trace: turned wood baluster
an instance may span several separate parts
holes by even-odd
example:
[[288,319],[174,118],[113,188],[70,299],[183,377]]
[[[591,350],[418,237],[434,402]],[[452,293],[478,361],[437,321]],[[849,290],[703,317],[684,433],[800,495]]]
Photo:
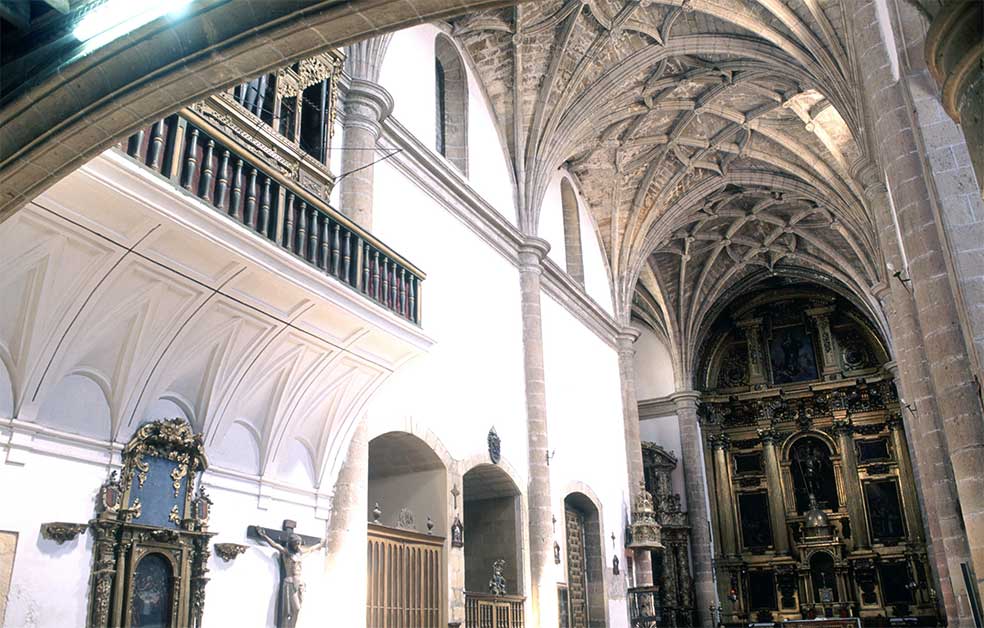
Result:
[[303,258],[306,244],[307,207],[306,202],[301,200],[298,210],[298,218],[297,239],[294,251]]
[[389,304],[392,310],[398,309],[398,304],[397,297],[398,293],[397,276],[397,265],[395,261],[391,265],[391,271],[392,277],[390,283],[390,290]]
[[338,223],[335,223],[333,230],[332,243],[332,273],[337,277],[340,273],[341,246],[340,241],[340,227]]
[[139,154],[141,146],[143,142],[145,131],[141,129],[129,138],[127,149],[127,154],[132,157],[137,157]]
[[374,250],[373,253],[373,268],[372,291],[372,297],[379,301],[380,276],[379,275],[379,252]]
[[409,313],[408,318],[412,321],[417,322],[416,311],[415,287],[417,281],[415,276],[411,275],[409,285]]
[[362,282],[362,289],[365,294],[370,294],[370,265],[369,248],[367,244],[362,244],[362,269],[363,273]]
[[295,208],[294,206],[295,196],[292,192],[287,192],[287,207],[285,217],[285,230],[283,236],[282,245],[290,250],[292,249],[294,240],[294,216]]
[[199,129],[192,126],[186,146],[185,163],[185,168],[183,174],[182,187],[190,191],[195,172],[197,165],[197,152]]
[[232,184],[232,191],[228,214],[237,220],[242,219],[240,204],[242,196],[242,178],[243,160],[237,157],[234,169],[234,174]]
[[388,258],[384,256],[383,259],[383,266],[382,270],[383,276],[383,284],[381,300],[385,305],[389,306],[390,282],[390,275],[389,262]]
[[270,226],[271,200],[271,179],[265,175],[263,178],[263,189],[260,204],[260,217],[258,231],[269,238]]
[[148,152],[148,163],[149,167],[156,171],[160,171],[162,150],[164,143],[165,122],[163,118],[152,126],[152,131],[151,140]]
[[328,261],[330,256],[329,242],[329,231],[330,227],[328,217],[324,215],[322,221],[321,244],[321,253],[320,266],[326,273],[329,272],[329,265]]
[[351,232],[346,231],[345,235],[344,244],[342,270],[342,275],[346,283],[352,284],[351,273]]
[[218,172],[218,178],[215,196],[215,206],[221,208],[226,202],[228,187],[228,165],[230,153],[228,149],[223,149]]
[[318,220],[318,211],[312,206],[311,211],[309,225],[309,244],[308,249],[309,255],[306,257],[317,266],[318,254],[317,250],[318,240],[318,234],[317,230]]
[[403,316],[407,316],[407,279],[406,270],[401,267],[400,272],[400,300],[399,311]]
[[257,216],[257,187],[256,183],[258,172],[256,167],[251,167],[246,190],[245,224],[255,229]]
[[207,143],[205,152],[203,158],[201,177],[199,183],[199,197],[207,201],[211,201],[211,187],[213,176],[212,162],[213,158],[213,153],[215,142],[210,138]]

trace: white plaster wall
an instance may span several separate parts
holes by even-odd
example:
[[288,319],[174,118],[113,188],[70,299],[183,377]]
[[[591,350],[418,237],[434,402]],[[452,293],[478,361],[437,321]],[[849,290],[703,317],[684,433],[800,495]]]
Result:
[[666,416],[647,418],[640,421],[640,437],[643,442],[654,442],[673,454],[678,461],[677,467],[671,474],[672,491],[681,495],[681,508],[686,511],[686,504],[685,481],[682,463],[682,449],[678,418],[675,414]]
[[661,340],[650,329],[636,324],[635,328],[640,331],[640,336],[635,345],[635,370],[636,398],[640,401],[668,396],[674,392],[675,388],[672,362],[669,352]]
[[376,234],[428,273],[423,286],[423,330],[435,340],[435,346],[391,377],[370,403],[368,414],[376,426],[393,425],[396,430],[406,418],[419,422],[433,431],[456,460],[487,451],[486,436],[493,425],[502,440],[502,456],[525,475],[526,461],[525,401],[518,271],[430,197],[384,162],[376,166],[375,177],[374,221]]
[[[542,295],[542,306],[549,449],[554,452],[550,465],[552,498],[558,522],[556,539],[564,549],[563,500],[570,490],[579,484],[586,485],[602,503],[604,571],[608,592],[610,626],[628,626],[624,596],[624,574],[614,577],[611,568],[614,551],[625,565],[623,532],[626,515],[626,467],[621,392],[616,351],[583,326],[576,318],[550,297]],[[562,565],[551,565],[558,582],[567,581],[567,575]],[[621,591],[622,600],[613,596],[612,591]],[[611,535],[614,531],[616,539],[613,549]]]
[[[424,24],[394,33],[380,72],[379,82],[394,98],[393,116],[431,150],[436,152],[436,99],[434,42],[441,31],[432,24]],[[512,181],[504,150],[489,104],[480,84],[475,78],[466,55],[459,48],[468,76],[468,180],[473,188],[492,206],[513,224],[517,221]],[[378,224],[378,219],[374,217],[374,224]]]

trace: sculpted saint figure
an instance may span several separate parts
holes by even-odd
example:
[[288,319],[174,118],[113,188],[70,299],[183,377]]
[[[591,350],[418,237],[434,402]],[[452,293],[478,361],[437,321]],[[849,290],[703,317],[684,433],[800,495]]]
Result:
[[300,537],[292,533],[287,537],[287,541],[282,545],[270,538],[261,528],[257,528],[256,532],[267,544],[278,551],[283,571],[283,576],[280,591],[278,628],[295,628],[299,612],[302,605],[305,586],[302,579],[302,560],[305,555],[323,548],[326,544],[326,539],[313,546],[304,546]]

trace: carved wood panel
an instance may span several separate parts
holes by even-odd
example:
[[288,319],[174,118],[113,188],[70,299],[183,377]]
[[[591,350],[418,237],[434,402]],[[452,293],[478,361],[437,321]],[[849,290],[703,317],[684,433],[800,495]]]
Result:
[[567,538],[567,553],[568,583],[570,606],[570,628],[588,628],[589,622],[587,592],[587,580],[585,554],[584,516],[578,511],[569,508],[565,510]]

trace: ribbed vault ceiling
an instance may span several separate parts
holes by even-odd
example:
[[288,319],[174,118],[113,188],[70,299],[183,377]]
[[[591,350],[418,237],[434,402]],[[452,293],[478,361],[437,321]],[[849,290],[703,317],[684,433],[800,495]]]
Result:
[[828,275],[868,302],[879,274],[874,234],[855,175],[864,162],[864,128],[841,1],[837,0],[546,0],[460,18],[452,22],[452,33],[465,47],[487,91],[506,139],[521,190],[520,222],[525,231],[535,233],[540,202],[556,169],[566,166],[575,177],[598,226],[614,277],[616,308],[626,322],[636,301],[670,342],[672,354],[685,372],[704,316],[729,285],[763,267],[776,274],[789,267]]

